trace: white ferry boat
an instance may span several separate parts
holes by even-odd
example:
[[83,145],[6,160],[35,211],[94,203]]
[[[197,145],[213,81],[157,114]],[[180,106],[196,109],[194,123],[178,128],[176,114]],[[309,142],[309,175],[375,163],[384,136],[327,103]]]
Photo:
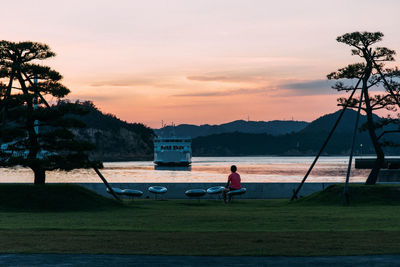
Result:
[[154,163],[160,166],[189,166],[191,163],[192,152],[191,147],[191,137],[178,137],[174,136],[172,137],[158,137],[154,139]]

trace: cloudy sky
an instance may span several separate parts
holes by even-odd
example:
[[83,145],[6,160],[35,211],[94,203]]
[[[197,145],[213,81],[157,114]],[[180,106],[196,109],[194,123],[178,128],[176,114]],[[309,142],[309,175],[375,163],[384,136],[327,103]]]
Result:
[[324,114],[337,110],[336,101],[337,95],[326,80],[326,74],[358,60],[351,56],[349,47],[335,41],[337,36],[351,31],[382,31],[385,35],[382,45],[400,51],[400,37],[398,13],[400,9],[400,1],[344,0],[331,1],[284,0],[278,1],[258,0],[163,0],[131,1],[115,0],[55,1],[45,0],[12,2],[1,0],[2,14],[1,39],[16,41],[32,40],[47,43],[58,55],[46,63],[63,74],[65,83],[71,90],[70,99],[92,100],[103,112],[112,113],[128,122],[142,122],[152,127],[161,127],[161,119],[166,123],[216,124],[238,119],[263,120],[283,119],[312,120]]

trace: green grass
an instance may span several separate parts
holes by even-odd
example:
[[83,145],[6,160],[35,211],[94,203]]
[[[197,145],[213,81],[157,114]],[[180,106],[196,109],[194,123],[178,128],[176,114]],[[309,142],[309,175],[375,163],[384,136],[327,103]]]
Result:
[[113,200],[101,196],[80,186],[69,184],[34,185],[18,184],[2,184],[0,187],[0,210],[7,211],[57,211],[61,212],[66,211],[93,210],[111,208],[121,206],[121,204]]
[[[374,205],[400,205],[400,185],[358,185],[350,184],[348,188],[349,202],[351,206]],[[332,185],[321,192],[317,192],[309,196],[296,201],[297,204],[306,205],[341,205],[344,188],[343,185]]]
[[[236,199],[227,206],[220,201],[210,200],[168,200],[163,201],[147,200],[126,201],[120,204],[92,193],[85,189],[70,185],[42,186],[44,187],[0,185],[0,253],[109,253],[187,255],[290,255],[294,256],[319,255],[385,254],[400,253],[400,198],[396,193],[400,194],[399,187],[389,186],[378,186],[368,187],[359,185],[350,187],[351,206],[340,205],[343,187],[337,186],[330,187],[325,190],[294,202],[286,200],[246,200]],[[19,194],[26,202],[20,201],[18,205],[11,201],[12,197],[17,199],[16,187],[21,187],[20,192],[29,191],[31,195]],[[44,205],[47,198],[55,203]],[[60,194],[66,187],[69,194]]]

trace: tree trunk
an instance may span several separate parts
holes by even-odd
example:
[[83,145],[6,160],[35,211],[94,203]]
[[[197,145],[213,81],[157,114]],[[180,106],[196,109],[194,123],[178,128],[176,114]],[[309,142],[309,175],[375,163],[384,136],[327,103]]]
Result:
[[45,184],[45,169],[41,168],[35,168],[33,169],[34,173],[34,184],[37,185],[41,185]]
[[368,87],[367,83],[369,78],[372,71],[372,65],[368,64],[366,74],[363,80],[363,87],[362,89],[364,92],[367,119],[368,131],[377,156],[377,158],[369,175],[366,181],[366,185],[372,185],[376,184],[378,177],[379,172],[382,167],[384,163],[384,153],[379,143],[376,135],[375,130],[373,119],[373,115],[369,97],[368,92]]
[[35,119],[33,116],[34,108],[33,104],[34,100],[32,96],[29,93],[28,88],[25,84],[25,80],[24,80],[20,71],[16,72],[16,76],[21,86],[23,93],[26,98],[26,103],[28,112],[26,122],[26,128],[28,132],[28,148],[27,146],[29,152],[27,158],[31,163],[30,167],[34,173],[34,185],[41,185],[45,184],[45,169],[41,167],[35,162],[40,148],[38,140],[38,136],[35,130]]

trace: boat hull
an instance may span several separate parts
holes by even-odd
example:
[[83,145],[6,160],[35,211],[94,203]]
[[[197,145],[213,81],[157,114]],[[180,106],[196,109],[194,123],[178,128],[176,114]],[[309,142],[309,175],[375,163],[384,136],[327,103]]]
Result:
[[183,166],[185,167],[190,165],[192,163],[190,162],[159,162],[155,161],[154,163],[159,166],[169,166],[167,167]]

